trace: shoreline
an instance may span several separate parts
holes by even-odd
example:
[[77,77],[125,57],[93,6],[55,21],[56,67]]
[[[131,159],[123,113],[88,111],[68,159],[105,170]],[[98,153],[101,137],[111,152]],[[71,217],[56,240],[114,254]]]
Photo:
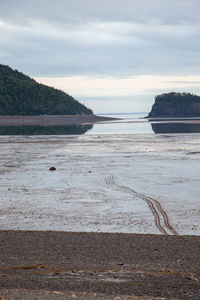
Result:
[[0,126],[36,126],[34,125],[41,126],[47,126],[72,125],[83,124],[81,125],[88,124],[93,124],[99,122],[108,121],[121,120],[118,118],[105,117],[94,115],[47,115],[43,116],[0,116]]
[[35,299],[36,295],[38,299],[77,299],[139,299],[159,299],[156,297],[165,297],[161,299],[198,299],[200,291],[200,277],[199,268],[200,254],[199,250],[200,242],[200,236],[169,236],[146,234],[106,233],[63,232],[41,231],[0,231],[1,250],[0,255],[0,266],[1,286],[0,295],[8,299]]
[[94,115],[50,115],[20,116],[2,115],[4,116],[0,116],[0,126],[4,127],[15,126],[57,126],[80,125],[91,125],[99,122],[105,124],[108,122],[123,123],[140,123],[149,122],[153,124],[156,123],[174,123],[179,124],[177,123],[192,124],[200,124],[200,118],[184,117],[186,118],[149,118],[145,117],[137,120],[128,120],[116,117],[110,117]]

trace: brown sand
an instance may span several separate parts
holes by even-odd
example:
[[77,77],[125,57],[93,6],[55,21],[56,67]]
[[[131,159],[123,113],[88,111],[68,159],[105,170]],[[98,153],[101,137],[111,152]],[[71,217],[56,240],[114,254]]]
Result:
[[85,124],[94,124],[92,123],[98,122],[116,120],[115,118],[104,117],[93,115],[47,115],[43,116],[0,116],[0,126],[35,126],[33,125],[42,126],[53,126],[64,125]]
[[200,236],[175,236],[145,235],[110,233],[82,233],[60,232],[8,231],[0,231],[0,243],[1,247],[0,256],[0,299],[116,299],[200,299]]

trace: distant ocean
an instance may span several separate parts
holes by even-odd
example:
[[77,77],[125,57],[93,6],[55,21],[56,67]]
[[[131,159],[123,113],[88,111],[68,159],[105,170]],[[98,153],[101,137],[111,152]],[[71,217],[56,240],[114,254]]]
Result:
[[101,114],[97,114],[100,116],[117,118],[121,119],[104,124],[102,121],[102,123],[94,124],[92,129],[87,132],[86,134],[149,134],[153,133],[153,131],[150,123],[145,119],[144,118],[149,113],[142,112],[139,112],[135,113],[117,113]]

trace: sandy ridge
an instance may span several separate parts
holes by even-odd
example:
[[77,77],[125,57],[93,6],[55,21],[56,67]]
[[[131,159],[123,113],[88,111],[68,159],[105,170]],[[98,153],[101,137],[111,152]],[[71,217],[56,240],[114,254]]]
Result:
[[52,126],[65,125],[86,124],[93,124],[91,123],[106,121],[115,120],[115,118],[103,117],[95,115],[45,115],[43,116],[0,116],[0,126]]

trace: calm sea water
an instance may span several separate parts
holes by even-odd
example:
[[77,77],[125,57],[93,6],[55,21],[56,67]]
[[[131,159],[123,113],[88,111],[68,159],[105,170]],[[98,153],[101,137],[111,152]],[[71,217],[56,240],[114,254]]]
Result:
[[93,125],[93,127],[91,130],[87,131],[87,134],[148,134],[153,133],[153,131],[150,123],[145,119],[143,118],[148,114],[146,113],[129,113],[125,114],[100,114],[100,116],[119,118],[120,120],[109,122],[103,123],[105,122],[101,122]]
[[177,121],[171,122],[161,121],[156,123],[154,122],[150,122],[144,118],[148,113],[128,113],[124,114],[98,114],[106,117],[120,118],[118,120],[102,122],[92,125],[80,125],[58,126],[4,126],[0,127],[0,135],[73,135],[90,134],[88,135],[97,134],[150,134],[185,133],[200,133],[200,124],[192,124],[176,122]]
[[101,116],[107,116],[119,118],[122,120],[118,120],[107,123],[102,123],[94,124],[92,128],[85,133],[88,134],[160,134],[177,133],[175,134],[184,133],[200,133],[200,124],[188,123],[181,122],[176,120],[168,122],[167,121],[149,122],[147,119],[143,118],[149,114],[147,113],[130,113],[126,114],[107,114]]

